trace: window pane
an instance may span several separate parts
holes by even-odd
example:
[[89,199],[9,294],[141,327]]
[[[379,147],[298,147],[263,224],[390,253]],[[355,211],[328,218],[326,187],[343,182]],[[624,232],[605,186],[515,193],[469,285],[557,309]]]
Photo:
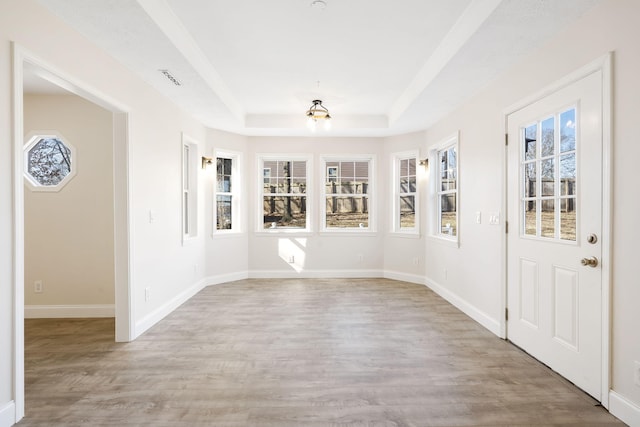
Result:
[[417,181],[415,176],[409,178],[409,192],[416,192],[417,185]]
[[569,240],[576,241],[576,213],[575,209],[576,205],[576,198],[568,198],[566,199],[561,199],[560,226],[560,238],[564,240]]
[[523,150],[524,156],[524,160],[532,160],[536,158],[536,152],[537,130],[537,123],[526,128],[524,132],[525,133]]
[[407,159],[402,159],[399,161],[400,165],[400,176],[403,177],[407,177],[409,174],[409,160]]
[[441,233],[446,235],[455,236],[457,235],[456,204],[456,194],[445,194],[440,196],[440,211],[441,215],[440,219],[441,229]]
[[554,159],[549,159],[541,161],[542,188],[541,192],[543,197],[548,196],[553,196],[555,193],[555,181],[554,177],[555,175],[554,166],[555,162]]
[[555,205],[554,200],[541,200],[541,237],[548,237],[552,238],[555,237],[555,211],[554,209]]
[[221,230],[232,229],[232,202],[231,204],[232,197],[227,195],[219,195],[216,199],[216,229]]
[[560,116],[560,131],[561,135],[560,146],[560,151],[565,152],[575,150],[576,145],[576,141],[575,137],[576,135],[575,108],[573,108],[564,112]]
[[527,235],[531,235],[536,236],[536,211],[537,201],[525,201],[524,204],[524,233]]
[[275,228],[279,227],[298,228],[306,228],[306,197],[302,196],[289,196],[275,195],[273,196],[264,196],[263,199],[264,228]]
[[415,228],[415,196],[404,196],[400,198],[400,228]]
[[414,158],[412,158],[407,160],[408,164],[408,172],[409,176],[415,176],[416,174],[416,159]]
[[554,154],[555,146],[555,139],[554,116],[543,121],[541,125],[542,139],[541,152],[541,156],[544,157],[550,156]]
[[325,205],[326,209],[326,228],[368,228],[368,198],[363,196],[337,197],[339,196],[327,196]]
[[405,177],[406,178],[400,178],[400,193],[405,193],[410,192],[409,187],[409,178]]

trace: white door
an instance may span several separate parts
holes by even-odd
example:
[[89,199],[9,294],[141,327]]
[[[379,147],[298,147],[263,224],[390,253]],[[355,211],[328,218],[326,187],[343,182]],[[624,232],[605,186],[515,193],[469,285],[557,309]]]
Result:
[[509,115],[507,120],[508,134],[508,201],[507,274],[508,336],[510,340],[597,399],[601,400],[602,321],[601,317],[602,193],[602,74],[599,70]]

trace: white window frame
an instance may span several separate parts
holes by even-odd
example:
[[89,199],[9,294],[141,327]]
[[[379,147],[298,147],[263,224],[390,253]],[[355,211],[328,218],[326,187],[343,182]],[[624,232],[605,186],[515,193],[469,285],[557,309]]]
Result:
[[198,171],[201,167],[198,141],[182,133],[181,148],[181,190],[181,205],[182,209],[181,216],[181,232],[183,245],[189,241],[197,238],[198,234]]
[[[419,150],[412,150],[410,151],[398,152],[392,154],[392,163],[391,167],[392,173],[391,179],[392,207],[391,217],[392,221],[391,228],[391,233],[406,236],[419,236],[420,230],[420,210],[419,187]],[[414,159],[415,160],[416,172],[416,188],[414,192],[401,192],[400,183],[401,178],[400,174],[401,172],[400,161]],[[401,227],[400,200],[401,196],[414,196],[415,212],[415,222],[413,227]]]
[[[255,171],[259,171],[256,190],[257,195],[256,200],[257,202],[255,212],[255,233],[264,235],[273,234],[303,234],[307,235],[311,233],[313,221],[313,213],[315,210],[313,187],[313,157],[308,154],[289,154],[259,153],[255,156],[257,165]],[[306,161],[306,180],[307,184],[304,196],[306,199],[306,223],[305,228],[291,228],[285,227],[265,228],[263,223],[264,219],[263,205],[264,197],[264,170],[269,168],[264,167],[265,160],[270,161]]]
[[[213,166],[216,170],[213,172],[215,176],[213,190],[213,213],[212,217],[213,221],[213,236],[218,236],[241,233],[243,228],[241,222],[242,206],[241,202],[242,192],[242,179],[240,171],[242,170],[242,153],[223,149],[214,151]],[[231,213],[232,229],[217,229],[217,195],[224,195],[231,196]],[[217,158],[222,158],[231,159],[232,163],[231,177],[232,183],[230,192],[219,192],[217,178]]]
[[[77,172],[77,153],[75,148],[60,132],[53,130],[47,131],[38,131],[30,132],[25,138],[26,143],[23,148],[24,156],[24,180],[31,191],[38,192],[58,192],[64,188],[75,176]],[[29,153],[33,147],[39,143],[43,139],[56,139],[62,142],[70,151],[70,171],[57,185],[41,185],[34,177],[29,174]]]
[[[442,242],[450,244],[459,248],[460,228],[460,163],[459,134],[457,131],[455,134],[443,140],[431,147],[429,159],[430,170],[432,210],[431,208],[432,219],[431,224],[430,237],[437,239]],[[441,183],[442,173],[440,169],[439,154],[443,151],[450,149],[454,146],[456,153],[456,189],[443,192],[441,189]],[[456,236],[441,233],[441,195],[447,193],[456,195]]]
[[[336,233],[337,234],[354,233],[359,234],[376,233],[377,229],[376,214],[376,193],[377,189],[375,179],[376,156],[371,154],[365,154],[361,155],[321,155],[322,170],[320,198],[319,198],[321,206],[320,225],[320,232],[330,234]],[[331,228],[326,226],[326,199],[327,195],[325,183],[328,178],[328,162],[353,162],[358,162],[367,161],[369,165],[368,175],[369,173],[368,190],[365,197],[368,199],[368,210],[369,218],[367,227]]]

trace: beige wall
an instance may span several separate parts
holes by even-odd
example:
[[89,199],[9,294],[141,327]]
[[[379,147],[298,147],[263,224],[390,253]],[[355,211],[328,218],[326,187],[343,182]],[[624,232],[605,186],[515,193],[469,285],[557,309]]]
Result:
[[[24,95],[24,123],[25,135],[38,131],[54,130],[60,132],[77,151],[72,165],[78,173],[58,192],[43,192],[33,191],[25,185],[24,201],[25,205],[25,304],[30,305],[61,305],[114,304],[113,145],[113,126],[112,113],[75,95]],[[43,281],[43,293],[34,293],[34,280]]]

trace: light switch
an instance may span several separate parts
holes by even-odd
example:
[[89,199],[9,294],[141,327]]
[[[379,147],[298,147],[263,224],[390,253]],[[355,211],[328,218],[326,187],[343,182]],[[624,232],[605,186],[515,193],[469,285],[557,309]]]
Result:
[[481,224],[481,211],[477,211],[476,214],[476,222],[477,224]]

